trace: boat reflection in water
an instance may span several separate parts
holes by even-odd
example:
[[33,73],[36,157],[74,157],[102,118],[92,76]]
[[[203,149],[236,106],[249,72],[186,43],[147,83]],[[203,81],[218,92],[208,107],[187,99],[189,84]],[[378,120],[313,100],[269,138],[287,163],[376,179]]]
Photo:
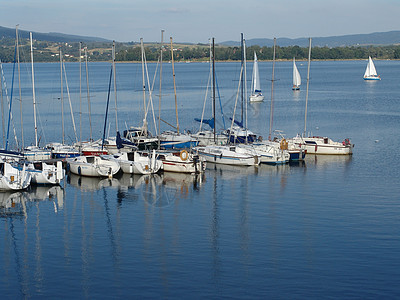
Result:
[[124,174],[118,179],[120,183],[119,193],[124,190],[127,198],[133,191],[138,197],[142,196],[144,201],[151,206],[160,207],[170,206],[177,198],[186,198],[190,196],[192,191],[198,190],[205,181],[204,173],[196,174],[168,172],[164,172],[160,174],[138,175]]
[[64,191],[61,186],[36,186],[32,185],[34,186],[30,186],[28,190],[16,192],[0,192],[0,217],[6,217],[27,216],[27,210],[36,202],[47,201],[45,200],[53,201],[54,206],[54,210],[56,213],[64,207]]
[[0,193],[0,217],[26,217],[26,202],[28,201],[27,194],[28,193],[24,191],[20,192],[5,191]]
[[346,168],[351,165],[352,157],[351,155],[307,155],[306,158],[306,162],[308,167],[314,167],[318,169],[335,168],[335,169],[340,168]]
[[117,187],[121,184],[120,183],[117,179],[113,178],[90,177],[85,176],[81,176],[70,173],[69,173],[67,177],[67,183],[82,190],[83,191],[94,191],[99,190],[106,187]]

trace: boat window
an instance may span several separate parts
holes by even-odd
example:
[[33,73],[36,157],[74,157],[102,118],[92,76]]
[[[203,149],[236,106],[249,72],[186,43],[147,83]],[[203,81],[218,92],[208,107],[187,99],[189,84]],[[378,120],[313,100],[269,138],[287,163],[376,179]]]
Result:
[[324,144],[328,144],[328,138],[324,138]]
[[127,156],[128,156],[128,160],[130,161],[134,161],[134,153],[128,153]]
[[235,152],[235,147],[233,146],[232,148],[231,146],[229,150]]
[[87,162],[90,163],[94,163],[95,159],[94,156],[89,156],[91,157],[86,157]]
[[37,170],[43,170],[43,167],[41,162],[37,162],[35,163],[34,164],[34,168]]
[[0,163],[0,174],[3,175],[4,175],[4,163]]

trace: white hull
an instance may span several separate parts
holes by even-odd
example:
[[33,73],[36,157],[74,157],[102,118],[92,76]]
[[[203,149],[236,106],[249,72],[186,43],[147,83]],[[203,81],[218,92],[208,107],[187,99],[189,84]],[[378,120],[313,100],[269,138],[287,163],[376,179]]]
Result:
[[40,161],[47,160],[51,159],[51,151],[32,146],[33,147],[27,147],[24,151],[24,157],[29,161]]
[[65,175],[65,171],[62,167],[62,162],[58,161],[56,165],[52,165],[42,162],[34,163],[30,163],[27,168],[27,171],[31,174],[32,178],[32,183],[39,184],[46,184],[53,185],[60,184],[63,179],[64,179]]
[[26,172],[25,165],[23,166],[22,171],[6,162],[1,162],[0,186],[0,191],[4,191],[21,190],[26,189],[30,185],[31,181],[31,176],[29,172]]
[[197,156],[191,154],[183,150],[180,152],[159,152],[159,156],[162,161],[163,165],[163,170],[167,172],[192,173],[199,173],[204,171],[206,167],[205,161]]
[[262,102],[264,100],[264,96],[261,94],[252,94],[251,96],[250,94],[249,101],[252,102]]
[[226,135],[220,134],[216,134],[215,141],[214,140],[214,133],[211,131],[203,131],[190,135],[194,138],[199,142],[198,146],[217,145],[226,145],[228,141],[228,137]]
[[134,152],[128,153],[125,152],[116,154],[112,156],[111,155],[107,156],[102,156],[105,158],[116,161],[120,166],[123,173],[134,174],[140,174],[145,175],[152,174],[156,173],[160,171],[163,165],[162,160],[157,159],[154,149],[152,155],[146,155],[142,153],[138,152]]
[[255,143],[251,145],[259,156],[260,156],[260,161],[261,163],[272,164],[284,164],[289,162],[290,156],[287,150],[280,149],[279,144],[278,142],[276,146],[274,145],[270,145],[266,143]]
[[94,177],[111,177],[115,175],[120,169],[120,167],[118,163],[114,161],[104,159],[99,156],[82,156],[74,158],[68,158],[67,161],[71,172],[78,175]]
[[296,146],[300,146],[305,148],[308,154],[334,155],[351,155],[354,145],[349,142],[348,140],[343,142],[336,142],[326,137],[310,137],[304,138],[300,137],[296,137],[291,140]]
[[204,158],[207,162],[219,164],[233,165],[250,166],[258,165],[260,162],[260,158],[254,150],[250,150],[243,147],[231,146],[208,146],[204,147],[197,147],[196,150],[200,156]]

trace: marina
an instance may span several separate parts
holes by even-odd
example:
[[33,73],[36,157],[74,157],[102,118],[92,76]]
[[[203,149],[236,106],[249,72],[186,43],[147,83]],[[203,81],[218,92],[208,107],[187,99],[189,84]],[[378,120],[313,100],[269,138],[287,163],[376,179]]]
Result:
[[[400,296],[397,281],[400,275],[399,249],[400,207],[399,162],[394,158],[400,142],[397,138],[400,115],[400,98],[397,87],[400,61],[375,61],[383,80],[363,80],[366,61],[312,61],[307,125],[308,137],[327,136],[334,142],[342,143],[344,136],[354,144],[351,155],[320,155],[307,152],[304,160],[282,164],[256,164],[237,166],[209,162],[196,168],[202,172],[179,173],[165,171],[147,175],[129,174],[120,171],[112,176],[89,177],[67,172],[59,185],[49,186],[32,185],[20,192],[0,192],[0,222],[4,233],[0,241],[1,257],[0,290],[6,291],[5,298],[62,297],[68,289],[68,298],[138,297],[145,298],[249,298],[320,298],[326,296],[346,298],[383,298]],[[176,95],[172,75],[172,64],[164,63],[161,117],[170,124],[175,124],[175,101],[177,96],[181,132],[197,133],[200,124],[194,120],[201,115],[210,67],[208,63],[175,63]],[[66,62],[72,110],[76,113],[76,126],[84,141],[101,139],[105,127],[106,139],[116,136],[116,121],[111,100],[108,123],[103,122],[109,91],[110,63],[89,63],[89,75],[92,128],[88,123],[87,99],[79,94],[79,64]],[[61,142],[60,65],[55,63],[35,63],[35,76],[39,145]],[[303,133],[304,124],[305,88],[293,92],[293,61],[276,61],[274,69],[274,128],[287,138]],[[143,122],[144,114],[142,66],[126,63],[115,65],[118,121],[121,132]],[[248,129],[258,137],[268,140],[272,62],[258,61],[259,78],[263,88],[264,102],[247,103]],[[240,63],[216,62],[219,99],[226,119],[233,116],[241,69]],[[36,145],[32,112],[32,82],[29,77],[30,63],[22,64],[22,93],[25,146]],[[147,126],[154,135],[172,129],[164,121],[160,129],[150,112]],[[65,118],[65,144],[72,144],[76,141],[72,123]],[[7,87],[11,87],[13,64],[2,64]],[[15,105],[14,120],[16,135],[20,138],[19,113]],[[305,79],[307,63],[296,60],[298,71]],[[190,155],[178,149],[175,159],[188,160]],[[243,122],[245,115],[239,107],[234,118]],[[156,74],[156,63],[148,63],[149,74]],[[10,149],[17,150],[14,140],[10,139]],[[254,62],[246,62],[249,75]],[[222,130],[223,122],[216,119],[216,126]],[[211,107],[207,107],[205,115],[212,116]]]

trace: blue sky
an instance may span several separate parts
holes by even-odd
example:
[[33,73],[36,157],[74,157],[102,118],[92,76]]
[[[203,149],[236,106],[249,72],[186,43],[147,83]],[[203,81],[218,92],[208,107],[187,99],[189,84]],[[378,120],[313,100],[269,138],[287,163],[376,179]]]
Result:
[[282,37],[294,38],[303,37],[316,37],[400,30],[400,0],[294,0],[185,0],[66,0],[0,0],[0,26],[12,28],[18,23],[21,30],[41,32],[56,32],[79,35],[96,36],[118,41],[138,41],[142,36],[145,42],[159,41],[161,28],[165,30],[164,42],[172,36],[175,42],[207,43],[210,37],[215,37],[217,41],[239,40],[242,31],[246,39]]

